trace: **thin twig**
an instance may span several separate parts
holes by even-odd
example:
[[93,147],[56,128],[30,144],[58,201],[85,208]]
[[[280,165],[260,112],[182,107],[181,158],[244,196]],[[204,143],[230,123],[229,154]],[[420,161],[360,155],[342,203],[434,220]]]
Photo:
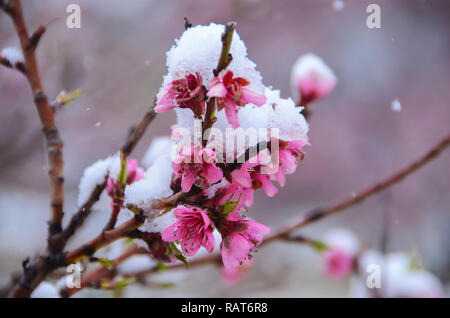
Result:
[[63,167],[63,145],[58,130],[55,125],[54,115],[43,89],[35,55],[35,49],[38,42],[45,30],[45,27],[40,27],[30,39],[24,18],[21,4],[19,0],[11,0],[7,10],[5,10],[12,20],[20,41],[21,48],[25,63],[25,74],[31,87],[34,98],[34,102],[38,112],[46,142],[48,153],[50,182],[51,204],[51,218],[49,222],[49,243],[48,247],[50,251],[55,252],[60,251],[61,246],[53,246],[51,237],[62,231],[63,206],[64,198],[63,189],[64,179],[62,175]]
[[127,237],[129,233],[133,231],[142,225],[145,221],[145,217],[141,214],[139,214],[114,229],[102,231],[98,236],[87,243],[77,248],[72,251],[65,254],[65,261],[68,265],[76,262],[82,258],[91,257],[96,251],[105,246],[115,241],[120,238]]

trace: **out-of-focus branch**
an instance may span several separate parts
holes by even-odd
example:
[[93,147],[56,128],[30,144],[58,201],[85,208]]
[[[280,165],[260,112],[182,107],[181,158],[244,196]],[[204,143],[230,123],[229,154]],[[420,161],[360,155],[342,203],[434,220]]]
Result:
[[0,64],[8,68],[15,69],[24,74],[26,74],[25,65],[24,63],[20,62],[16,62],[15,64],[11,64],[11,62],[6,58],[2,56],[0,56]]
[[29,36],[24,18],[21,4],[19,0],[12,0],[7,2],[3,2],[1,6],[11,18],[19,38],[25,65],[25,74],[31,87],[34,98],[34,102],[38,112],[46,142],[48,153],[50,182],[51,202],[51,218],[49,222],[49,242],[48,247],[50,251],[57,252],[61,250],[62,246],[56,246],[52,244],[51,236],[60,233],[62,229],[63,207],[64,198],[63,189],[64,179],[62,175],[63,167],[63,144],[56,127],[53,112],[49,104],[47,97],[44,92],[40,77],[35,54],[35,49],[42,35],[45,31],[45,27],[41,26],[30,38]]
[[383,191],[401,181],[406,177],[437,157],[450,145],[450,135],[447,135],[424,155],[396,173],[362,191],[357,193],[349,198],[343,200],[334,205],[327,207],[314,209],[309,212],[298,221],[290,222],[286,228],[275,233],[265,239],[265,242],[269,242],[283,237],[297,229],[298,229],[332,214],[342,211],[360,203],[369,197]]

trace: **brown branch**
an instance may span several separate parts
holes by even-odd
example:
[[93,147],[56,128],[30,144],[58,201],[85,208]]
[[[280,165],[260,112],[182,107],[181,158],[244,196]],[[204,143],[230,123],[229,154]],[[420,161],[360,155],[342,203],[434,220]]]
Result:
[[79,288],[73,288],[65,287],[60,291],[60,295],[65,298],[70,297],[81,290],[85,288],[93,287],[94,288],[99,287],[100,283],[104,280],[109,278],[113,278],[116,274],[116,270],[117,266],[125,261],[131,257],[138,254],[144,254],[149,252],[145,249],[136,245],[134,245],[128,249],[116,258],[111,261],[112,268],[108,268],[104,266],[100,266],[85,276],[81,279]]
[[[31,87],[34,98],[34,102],[41,122],[46,142],[48,153],[50,182],[51,204],[51,218],[49,222],[49,250],[53,252],[58,252],[57,247],[51,245],[51,237],[62,231],[63,205],[64,200],[63,187],[64,179],[62,175],[63,167],[63,145],[56,127],[53,113],[43,89],[35,55],[35,48],[40,37],[45,31],[45,27],[40,27],[30,39],[24,18],[21,4],[19,0],[11,0],[5,10],[12,20],[20,41],[21,48],[25,63],[25,74]],[[5,3],[1,6],[5,8]]]
[[96,251],[105,246],[115,241],[120,238],[127,237],[129,233],[133,231],[142,225],[145,221],[145,217],[141,214],[134,217],[121,225],[113,229],[109,230],[102,231],[98,236],[87,243],[77,248],[72,251],[65,254],[65,260],[66,264],[71,264],[76,262],[82,258],[91,257]]
[[265,239],[265,242],[269,242],[278,239],[295,230],[335,213],[342,211],[362,202],[369,197],[383,191],[401,181],[406,177],[416,171],[423,166],[440,155],[450,144],[450,134],[444,138],[424,155],[396,173],[366,189],[348,198],[328,207],[313,209],[298,221],[290,222],[288,226],[284,229],[271,235]]
[[0,56],[0,64],[8,68],[15,69],[22,73],[22,74],[26,74],[25,68],[25,64],[21,62],[18,62],[14,64],[11,64],[11,63],[6,57]]

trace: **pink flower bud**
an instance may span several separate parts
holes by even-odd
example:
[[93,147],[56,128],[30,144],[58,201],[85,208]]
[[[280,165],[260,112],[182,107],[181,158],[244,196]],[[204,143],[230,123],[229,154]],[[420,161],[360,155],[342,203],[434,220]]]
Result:
[[291,73],[291,81],[292,95],[296,103],[303,106],[326,96],[333,90],[337,82],[337,78],[333,72],[323,61],[320,57],[312,54],[305,54],[307,55],[300,56],[294,64]]

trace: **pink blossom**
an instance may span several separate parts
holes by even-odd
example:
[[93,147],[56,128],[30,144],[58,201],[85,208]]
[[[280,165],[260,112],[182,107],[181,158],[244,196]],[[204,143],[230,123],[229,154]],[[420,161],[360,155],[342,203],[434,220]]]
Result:
[[294,99],[301,105],[306,105],[316,100],[327,96],[335,87],[337,80],[332,70],[324,63],[322,59],[312,54],[307,54],[299,58],[294,65],[292,71],[291,85],[292,87]]
[[[135,159],[129,159],[127,162],[127,175],[126,184],[129,185],[133,183],[142,179],[144,175],[142,171],[138,169],[138,161]],[[107,192],[109,196],[114,197],[116,193],[117,194],[120,189],[120,184],[119,180],[115,180],[111,178],[108,178],[106,188]]]
[[221,180],[223,176],[222,170],[216,166],[215,161],[216,157],[215,153],[212,149],[204,148],[200,146],[188,146],[183,148],[176,159],[172,164],[172,166],[176,174],[181,177],[181,187],[184,192],[189,192],[194,182],[201,187],[206,187]]
[[161,232],[163,241],[167,242],[180,241],[183,252],[188,256],[194,256],[202,245],[210,254],[213,250],[215,245],[215,239],[213,233],[214,229],[214,225],[211,221],[206,212],[200,209],[193,207],[182,206],[175,209],[174,214],[177,218],[177,221]]
[[228,285],[232,286],[238,283],[240,279],[242,279],[247,273],[251,268],[253,265],[253,259],[245,259],[240,266],[231,268],[230,267],[226,268],[226,267],[222,268],[222,269],[221,273],[224,280]]
[[218,110],[225,108],[226,115],[229,123],[230,123],[234,129],[240,127],[237,112],[237,106],[244,106],[249,103],[259,106],[263,105],[266,101],[266,97],[262,94],[256,93],[243,86],[249,86],[250,82],[244,78],[240,77],[233,77],[233,72],[230,70],[222,70],[217,77],[213,78],[209,85],[207,96],[210,97],[216,97]]
[[222,242],[221,247],[223,264],[226,269],[230,269],[235,268],[242,264],[245,261],[250,259],[251,257],[249,253],[257,250],[257,246],[263,241],[262,235],[269,233],[270,229],[266,226],[257,222],[243,219],[239,214],[232,212],[228,216],[223,227],[220,230],[222,237]]
[[353,257],[342,250],[343,249],[336,248],[325,251],[323,255],[324,265],[324,271],[325,275],[331,278],[336,280],[340,280],[347,276],[351,271],[353,267]]
[[155,113],[164,112],[172,109],[176,107],[185,108],[189,108],[193,111],[195,118],[201,118],[202,115],[205,109],[205,101],[204,101],[206,89],[202,84],[202,76],[197,72],[194,74],[188,74],[183,78],[175,80],[167,84],[164,88],[160,98],[155,107]]
[[280,140],[279,145],[280,145],[279,152],[279,166],[274,176],[274,177],[282,188],[285,185],[286,175],[291,174],[295,172],[296,168],[300,163],[304,156],[304,154],[302,151],[302,147],[309,144],[308,142],[301,140],[284,141]]
[[249,188],[257,189],[262,188],[268,197],[272,197],[277,194],[278,190],[273,184],[270,180],[270,176],[258,173],[256,168],[259,166],[259,163],[247,163],[242,164],[241,168],[235,170],[231,173],[233,184],[244,189]]

